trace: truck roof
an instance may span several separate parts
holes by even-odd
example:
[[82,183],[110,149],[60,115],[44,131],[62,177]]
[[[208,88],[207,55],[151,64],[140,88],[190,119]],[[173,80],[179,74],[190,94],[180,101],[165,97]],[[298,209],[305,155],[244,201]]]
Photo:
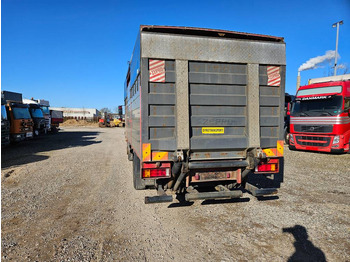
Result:
[[322,83],[326,82],[343,81],[350,80],[350,74],[344,74],[346,75],[341,75],[325,77],[319,78],[309,79],[309,84]]
[[8,91],[3,90],[2,92],[1,90],[2,95],[2,99],[3,97],[6,102],[13,102],[22,103],[22,95],[23,94],[19,93]]
[[[297,91],[296,97],[322,95],[330,95],[341,94],[345,96],[349,96],[350,94],[350,79],[348,80],[344,79],[343,81],[321,81],[306,85],[300,87]],[[305,94],[304,90],[319,89],[320,91],[320,88],[328,88],[328,89],[324,89],[322,94],[319,93],[315,94],[313,93]],[[337,86],[344,86],[340,89],[329,89],[331,87],[335,87]],[[326,92],[327,90],[327,93],[323,93]]]
[[35,101],[30,99],[23,99],[23,103],[26,104],[33,104],[37,105],[39,104]]
[[35,100],[37,101],[39,105],[44,106],[50,106],[49,101],[47,100],[41,99],[37,99],[39,100]]
[[268,35],[256,34],[241,32],[224,30],[214,29],[203,28],[189,27],[169,26],[147,25],[140,25],[140,31],[151,32],[165,33],[174,34],[189,35],[204,36],[224,38],[247,39],[252,40],[256,40],[276,42],[285,42],[283,37],[272,36]]

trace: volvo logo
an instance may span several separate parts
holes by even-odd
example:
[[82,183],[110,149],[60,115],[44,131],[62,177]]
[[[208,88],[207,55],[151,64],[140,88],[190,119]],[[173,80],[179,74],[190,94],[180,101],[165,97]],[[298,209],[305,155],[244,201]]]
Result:
[[315,129],[316,128],[312,126],[309,128],[310,131],[314,131]]

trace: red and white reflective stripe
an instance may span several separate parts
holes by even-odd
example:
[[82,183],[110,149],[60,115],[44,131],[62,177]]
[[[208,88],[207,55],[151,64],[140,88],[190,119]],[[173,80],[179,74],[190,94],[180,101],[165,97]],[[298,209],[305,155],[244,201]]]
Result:
[[268,84],[268,86],[280,86],[281,78],[279,71],[280,67],[278,66],[267,66]]
[[350,122],[350,118],[348,117],[335,116],[331,117],[291,117],[290,122],[292,124],[349,124]]
[[165,60],[154,60],[150,59],[149,62],[149,81],[152,82],[165,82]]

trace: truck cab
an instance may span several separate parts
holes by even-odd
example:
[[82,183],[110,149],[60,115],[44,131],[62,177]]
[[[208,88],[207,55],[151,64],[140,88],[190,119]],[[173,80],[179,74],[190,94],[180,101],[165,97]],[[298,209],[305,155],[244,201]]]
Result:
[[7,116],[10,122],[10,142],[18,142],[27,139],[33,139],[33,121],[30,114],[28,105],[22,103],[22,94],[14,92],[6,91],[2,91],[3,98],[6,103],[6,110]]
[[294,96],[287,93],[285,93],[285,97],[284,114],[284,140],[287,145],[289,142],[290,124],[290,114],[291,106],[293,102],[294,98]]
[[26,139],[30,139],[33,138],[33,121],[30,114],[29,110],[29,106],[21,103],[12,102],[8,102],[7,105],[8,114],[10,118],[10,140],[14,142],[18,142]]
[[349,151],[350,128],[350,74],[346,75],[336,76],[309,80],[309,85],[301,86],[297,92],[295,100],[292,107],[290,125],[291,132],[289,145],[291,149],[326,152],[343,153]]
[[34,123],[33,129],[35,137],[42,133],[47,133],[45,119],[41,108],[35,101],[28,99],[23,99],[23,103],[28,105],[29,107],[29,111]]
[[51,129],[51,116],[49,107],[50,107],[49,101],[42,99],[37,99],[39,100],[35,100],[39,105],[41,108],[42,109],[45,120],[46,128],[46,132],[50,131]]
[[10,142],[10,125],[7,114],[6,109],[5,102],[3,98],[2,97],[1,104],[1,146],[5,146],[9,144]]

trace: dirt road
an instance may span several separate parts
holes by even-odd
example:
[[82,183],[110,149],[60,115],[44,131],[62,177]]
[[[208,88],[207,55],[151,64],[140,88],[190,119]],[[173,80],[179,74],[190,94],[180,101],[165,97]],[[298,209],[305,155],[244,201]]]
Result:
[[127,159],[123,128],[66,128],[58,134],[46,136],[2,150],[2,208],[2,261],[285,261],[289,259],[303,261],[350,261],[350,166],[350,155],[334,155],[300,152],[292,152],[285,148],[285,182],[277,197],[259,200],[247,194],[239,200],[221,201],[199,201],[183,206],[176,204],[162,204],[144,205],[145,195],[154,195],[154,191],[135,191],[132,185],[132,164]]

